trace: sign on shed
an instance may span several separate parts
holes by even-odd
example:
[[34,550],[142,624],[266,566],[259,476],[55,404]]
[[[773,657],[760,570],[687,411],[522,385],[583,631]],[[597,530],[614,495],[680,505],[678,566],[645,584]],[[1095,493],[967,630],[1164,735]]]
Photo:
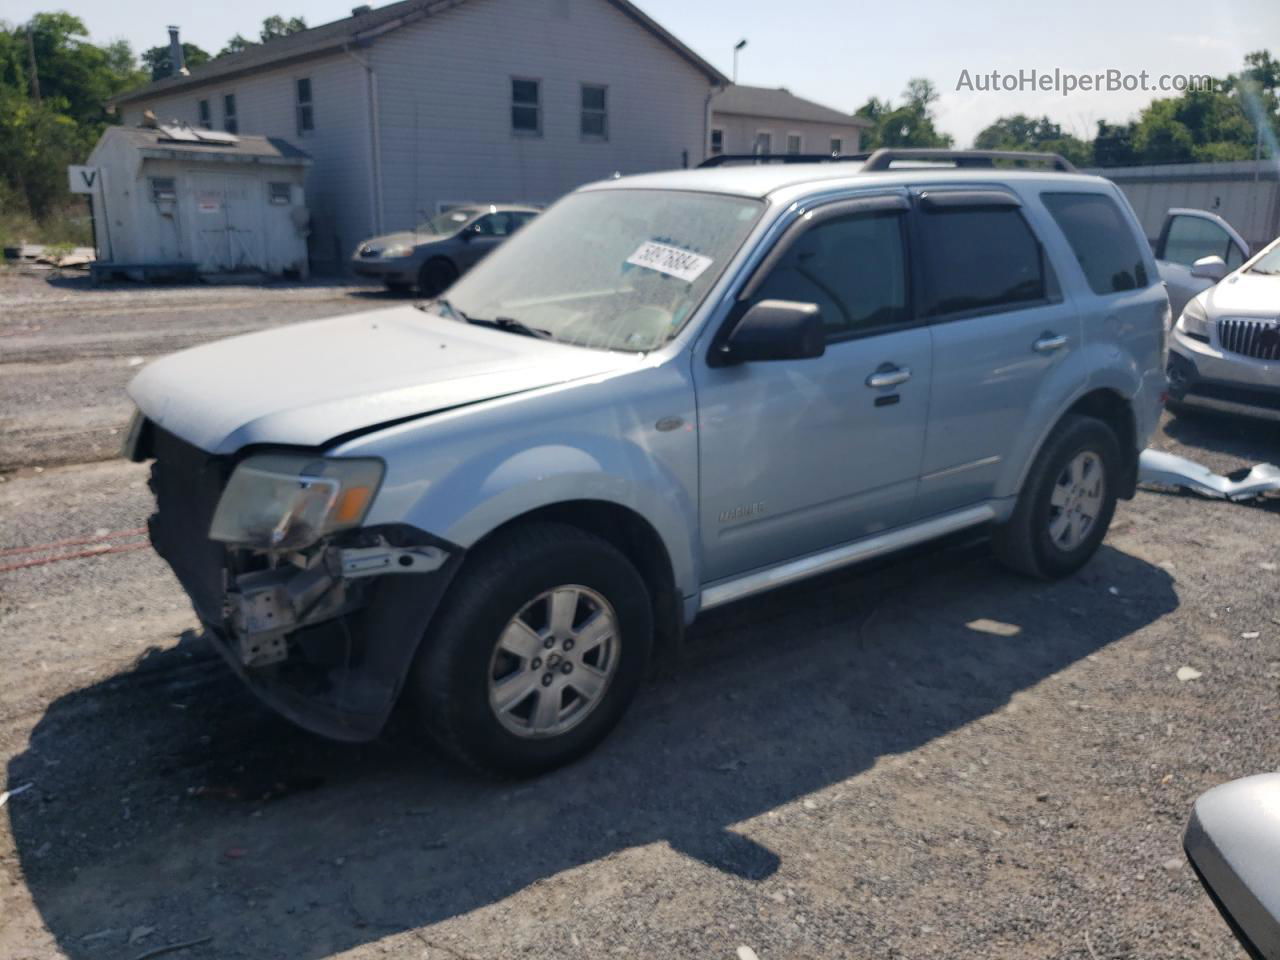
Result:
[[69,186],[72,193],[91,195],[97,192],[100,186],[100,178],[101,174],[99,168],[90,166],[68,165]]

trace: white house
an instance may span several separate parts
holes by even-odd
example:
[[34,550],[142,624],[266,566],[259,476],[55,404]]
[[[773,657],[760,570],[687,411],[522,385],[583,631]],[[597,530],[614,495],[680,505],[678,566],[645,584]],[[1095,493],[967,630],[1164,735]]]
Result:
[[717,93],[712,100],[712,126],[709,150],[710,154],[853,154],[860,150],[863,131],[874,125],[869,121],[791,94],[787,89],[732,85]]
[[405,228],[451,204],[463,202],[549,202],[584,182],[622,174],[697,164],[705,157],[710,134],[710,98],[727,78],[627,0],[404,0],[380,8],[356,7],[351,17],[268,42],[150,84],[115,99],[126,126],[136,125],[148,109],[160,120],[289,139],[313,159],[305,187],[312,214],[311,257],[314,267],[340,267],[363,237]]
[[305,277],[308,270],[307,240],[308,222],[304,180],[310,161],[306,154],[287,143],[260,136],[216,134],[179,126],[108,126],[87,160],[95,175],[95,242],[103,262],[123,267],[188,265],[201,272],[246,271]]

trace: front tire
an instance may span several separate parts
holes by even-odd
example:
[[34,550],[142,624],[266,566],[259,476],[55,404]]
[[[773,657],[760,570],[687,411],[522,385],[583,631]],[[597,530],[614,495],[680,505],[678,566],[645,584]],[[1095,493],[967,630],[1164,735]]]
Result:
[[419,270],[418,279],[418,287],[420,294],[424,297],[436,297],[443,293],[459,276],[457,268],[448,260],[438,257],[424,263]]
[[456,578],[412,668],[410,693],[424,731],[453,758],[486,775],[529,776],[566,764],[592,749],[616,725],[640,686],[652,646],[653,628],[650,595],[643,579],[625,556],[608,542],[567,524],[531,522],[478,547]]
[[996,529],[992,544],[998,558],[1016,572],[1043,579],[1059,579],[1075,573],[1093,556],[1106,534],[1114,513],[1120,476],[1121,457],[1117,437],[1107,424],[1094,418],[1075,414],[1064,417],[1049,437],[1029,471],[1010,520]]

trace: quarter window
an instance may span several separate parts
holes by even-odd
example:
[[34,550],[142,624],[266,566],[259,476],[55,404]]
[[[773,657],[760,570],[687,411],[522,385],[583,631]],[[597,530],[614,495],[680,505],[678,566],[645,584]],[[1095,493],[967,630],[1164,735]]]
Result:
[[956,206],[935,208],[924,213],[921,235],[925,283],[923,315],[936,317],[956,313],[1006,309],[1047,299],[1042,252],[1038,242],[1017,207],[986,207]]
[[236,98],[234,94],[225,94],[223,98],[224,128],[225,132],[238,133],[238,124],[236,106]]
[[298,78],[296,82],[296,111],[297,130],[300,135],[314,129],[314,110],[313,106],[311,82],[309,78]]
[[1147,270],[1138,244],[1131,229],[1113,200],[1105,195],[1089,193],[1044,193],[1041,199],[1068,241],[1092,291],[1100,295],[1148,286]]
[[606,86],[583,84],[581,90],[581,107],[580,130],[583,137],[604,140],[608,138],[607,92]]
[[791,245],[754,294],[753,301],[779,299],[818,304],[829,340],[908,322],[902,215],[898,212],[862,213],[819,223],[804,233]]
[[542,131],[540,97],[540,81],[536,80],[512,78],[512,94],[511,117],[512,129],[514,133],[529,135],[540,135]]

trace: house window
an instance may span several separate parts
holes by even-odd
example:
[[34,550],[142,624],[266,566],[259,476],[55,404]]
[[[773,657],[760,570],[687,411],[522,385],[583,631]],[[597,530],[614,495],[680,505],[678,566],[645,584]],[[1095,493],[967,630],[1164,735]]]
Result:
[[768,155],[772,153],[772,133],[769,131],[758,131],[756,135],[753,147],[753,152],[758,155]]
[[211,110],[209,100],[207,99],[202,99],[198,101],[198,123],[200,128],[208,130],[212,128]]
[[787,136],[787,154],[801,154],[803,146],[803,140],[801,135],[797,133],[789,133]]
[[540,80],[512,78],[511,120],[513,133],[538,136],[542,134],[540,96]]
[[723,129],[712,128],[710,138],[710,147],[712,155],[718,155],[723,153]]
[[314,118],[312,100],[311,82],[309,78],[298,78],[296,82],[296,114],[297,130],[300,135],[314,129]]
[[238,133],[238,125],[236,111],[236,99],[234,94],[223,95],[224,126],[225,131],[231,133]]
[[842,138],[836,138],[834,137],[830,139],[830,145],[829,152],[833,155],[838,155],[842,154],[843,144]]
[[284,182],[272,182],[268,183],[269,199],[270,205],[289,205],[291,201],[291,184]]
[[583,137],[604,140],[608,138],[607,105],[607,86],[583,84],[581,88],[581,114],[580,129]]
[[170,201],[176,200],[176,191],[175,178],[169,177],[150,177],[151,197],[153,202]]

